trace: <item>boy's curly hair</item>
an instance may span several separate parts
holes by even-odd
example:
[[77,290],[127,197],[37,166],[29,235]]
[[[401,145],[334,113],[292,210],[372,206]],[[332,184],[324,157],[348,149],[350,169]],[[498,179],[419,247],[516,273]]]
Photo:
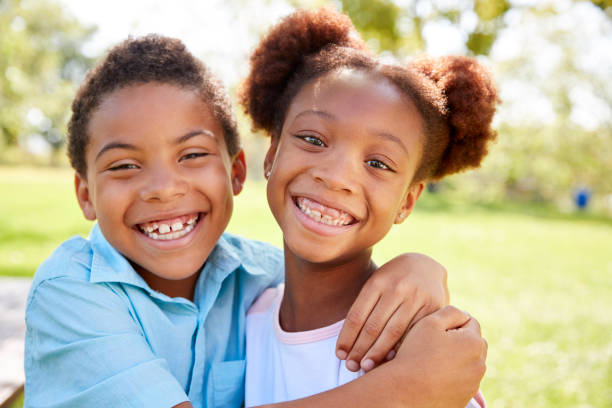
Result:
[[86,177],[86,150],[89,140],[88,125],[92,115],[105,96],[116,90],[132,85],[153,82],[171,84],[198,92],[203,101],[210,107],[213,115],[222,127],[229,154],[233,156],[239,149],[239,137],[230,102],[222,84],[201,61],[194,57],[180,40],[156,35],[148,35],[140,38],[130,38],[112,48],[104,59],[93,69],[88,74],[84,82],[79,89],[72,105],[72,113],[68,126],[68,155],[72,166],[81,176]]
[[497,91],[487,70],[473,58],[458,56],[449,56],[437,58],[423,57],[414,59],[404,66],[384,64],[369,52],[347,16],[327,8],[314,11],[299,10],[286,17],[265,36],[251,57],[251,71],[240,92],[240,100],[246,112],[251,118],[255,129],[262,129],[273,137],[279,137],[291,101],[308,81],[339,69],[355,69],[390,81],[415,104],[423,119],[425,136],[423,157],[412,182],[437,180],[447,175],[473,167],[478,167],[486,154],[488,142],[495,139],[497,133],[490,128],[498,100]]

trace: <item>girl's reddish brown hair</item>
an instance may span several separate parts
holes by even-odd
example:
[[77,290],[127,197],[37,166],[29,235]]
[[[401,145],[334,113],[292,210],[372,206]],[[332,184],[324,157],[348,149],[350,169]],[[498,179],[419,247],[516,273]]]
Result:
[[347,16],[327,8],[314,11],[299,10],[283,19],[263,38],[251,57],[251,71],[240,92],[240,100],[246,112],[251,118],[255,129],[261,129],[273,137],[279,137],[291,101],[307,82],[331,72],[342,69],[354,69],[391,82],[414,103],[423,118],[425,140],[422,160],[412,182],[437,180],[447,175],[478,166],[486,155],[488,143],[496,138],[496,133],[490,128],[498,100],[497,91],[488,70],[473,58],[461,56],[449,56],[437,58],[423,57],[414,59],[404,66],[384,64],[369,52]]

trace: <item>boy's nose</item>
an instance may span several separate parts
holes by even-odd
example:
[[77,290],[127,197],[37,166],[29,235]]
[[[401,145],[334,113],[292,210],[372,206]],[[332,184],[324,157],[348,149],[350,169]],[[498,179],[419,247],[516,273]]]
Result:
[[188,190],[189,186],[188,182],[176,172],[163,168],[153,169],[150,172],[150,176],[145,180],[145,184],[141,190],[141,199],[145,201],[152,201],[167,202],[185,195]]
[[315,164],[312,171],[313,176],[316,181],[323,184],[328,188],[332,190],[351,192],[355,192],[357,185],[359,166],[359,160],[352,159],[348,154],[341,153],[339,154],[332,154]]

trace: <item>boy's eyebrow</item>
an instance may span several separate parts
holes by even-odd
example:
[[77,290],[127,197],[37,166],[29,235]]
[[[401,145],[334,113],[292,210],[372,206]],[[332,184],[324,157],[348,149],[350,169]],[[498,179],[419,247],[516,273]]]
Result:
[[102,147],[96,156],[95,161],[99,159],[102,154],[109,150],[114,149],[120,149],[137,150],[137,147],[133,145],[127,143],[115,142],[110,142]]
[[214,139],[217,140],[213,132],[210,131],[205,129],[196,129],[198,130],[191,131],[179,137],[175,140],[175,144],[179,144],[184,142],[196,136],[203,135]]
[[[119,142],[110,142],[102,147],[96,156],[95,161],[97,161],[102,154],[109,150],[116,149],[120,149],[137,150],[138,148],[131,144]],[[211,131],[204,129],[199,129],[190,132],[177,138],[175,141],[175,144],[180,144],[191,138],[200,135],[204,135],[216,139]]]

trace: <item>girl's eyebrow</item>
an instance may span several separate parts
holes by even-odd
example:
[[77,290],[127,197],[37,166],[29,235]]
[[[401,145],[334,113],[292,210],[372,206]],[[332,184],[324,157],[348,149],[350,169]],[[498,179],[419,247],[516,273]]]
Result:
[[408,150],[407,148],[401,139],[394,135],[387,132],[374,130],[370,132],[372,133],[380,138],[382,138],[390,141],[393,142],[399,146],[408,154]]
[[294,121],[300,117],[305,115],[312,114],[323,117],[327,119],[335,120],[338,118],[332,114],[328,112],[320,110],[314,109],[308,109],[310,110],[305,110],[301,112],[294,117]]

